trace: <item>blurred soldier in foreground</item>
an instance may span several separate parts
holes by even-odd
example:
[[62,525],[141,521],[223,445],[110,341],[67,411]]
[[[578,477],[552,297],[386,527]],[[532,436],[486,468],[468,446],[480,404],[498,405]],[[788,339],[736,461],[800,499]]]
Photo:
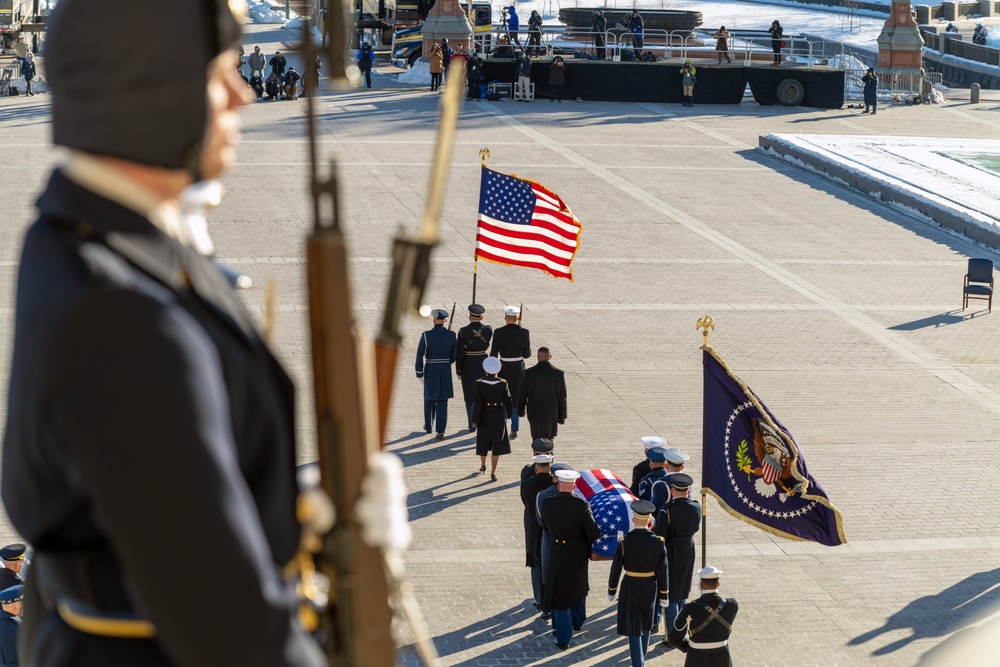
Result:
[[[178,197],[189,184],[218,177],[231,163],[238,134],[238,108],[248,101],[249,88],[235,71],[241,26],[226,0],[174,0],[168,8],[125,0],[61,0],[48,23],[47,58],[54,142],[71,150],[67,164],[55,171],[39,201],[40,217],[27,233],[21,258],[2,483],[3,499],[14,527],[36,548],[30,585],[39,585],[45,609],[27,607],[26,616],[43,615],[29,644],[32,667],[148,667],[182,665],[325,666],[318,644],[297,626],[295,587],[281,573],[299,545],[292,385],[213,261],[196,249],[192,232],[178,206]],[[110,15],[120,24],[114,39],[94,40]],[[199,567],[178,567],[178,559],[195,556]],[[184,49],[175,49],[177,35],[185,35]]]

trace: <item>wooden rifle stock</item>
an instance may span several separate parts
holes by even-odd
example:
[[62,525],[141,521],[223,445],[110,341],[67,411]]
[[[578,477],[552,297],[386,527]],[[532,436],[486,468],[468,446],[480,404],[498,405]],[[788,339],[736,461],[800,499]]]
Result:
[[448,329],[450,331],[452,330],[454,317],[456,312],[457,302],[453,302],[453,308],[451,309],[451,313],[449,318]]

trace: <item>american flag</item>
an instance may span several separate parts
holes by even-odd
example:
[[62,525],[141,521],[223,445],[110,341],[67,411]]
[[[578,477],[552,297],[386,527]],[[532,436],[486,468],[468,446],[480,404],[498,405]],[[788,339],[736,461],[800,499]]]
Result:
[[562,200],[554,193],[536,182],[504,174],[482,167],[482,173],[475,258],[507,265],[520,266],[539,269],[555,277],[572,278],[571,264],[578,249],[582,226]]
[[612,558],[617,547],[619,530],[622,534],[628,533],[632,525],[630,509],[633,501],[637,499],[630,491],[627,485],[613,471],[602,469],[581,471],[581,476],[576,482],[575,492],[582,496],[589,503],[596,522],[601,531],[601,537],[591,544],[591,550],[597,557]]

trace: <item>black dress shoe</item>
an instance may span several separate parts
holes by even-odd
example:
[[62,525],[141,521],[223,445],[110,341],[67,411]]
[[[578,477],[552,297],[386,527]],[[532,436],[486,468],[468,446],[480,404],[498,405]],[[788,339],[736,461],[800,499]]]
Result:
[[444,433],[438,432],[436,435],[436,439],[439,440],[439,441],[444,439]]
[[430,434],[431,432],[431,428],[427,427],[425,427],[424,431],[426,432],[424,433]]
[[573,631],[575,632],[579,632],[582,631],[582,627],[573,627]]
[[556,643],[556,645],[559,649],[564,651],[569,649],[569,645],[567,644],[562,644]]
[[541,609],[541,604],[536,602],[532,602],[533,607],[536,609]]
[[669,644],[668,641],[665,640],[660,643],[660,646],[664,648],[666,651],[670,651],[675,649],[674,645]]
[[513,440],[517,438],[518,434],[518,432],[516,431],[512,431],[509,437],[510,440]]
[[545,621],[551,620],[552,617],[550,612],[547,612],[543,611],[541,615],[541,619]]
[[495,473],[491,473],[491,482],[496,482],[497,480],[496,474]]
[[474,425],[470,425],[468,428],[469,432],[471,433],[475,433],[477,429],[478,428]]

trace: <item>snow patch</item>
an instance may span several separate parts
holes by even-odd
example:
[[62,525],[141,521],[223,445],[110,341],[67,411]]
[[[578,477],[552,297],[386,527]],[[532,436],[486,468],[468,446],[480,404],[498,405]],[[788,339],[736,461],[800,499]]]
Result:
[[[286,24],[285,9],[285,4],[276,0],[250,0],[248,4],[248,13],[252,22],[259,24]],[[289,17],[296,17],[295,12],[290,12]]]
[[429,70],[429,62],[418,59],[411,68],[396,77],[396,82],[414,85],[430,85],[431,81],[431,76]]

